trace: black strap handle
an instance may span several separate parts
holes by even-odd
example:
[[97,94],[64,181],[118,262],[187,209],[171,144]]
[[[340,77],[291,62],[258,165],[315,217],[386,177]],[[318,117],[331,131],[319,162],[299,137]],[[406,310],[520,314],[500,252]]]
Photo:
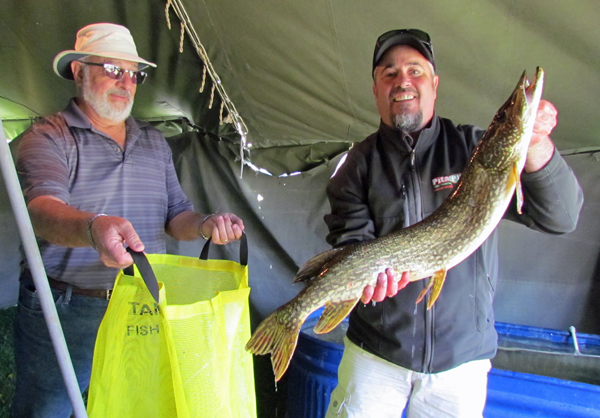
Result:
[[[138,268],[143,279],[150,292],[158,303],[159,288],[157,279],[153,270],[146,256],[143,252],[138,252],[134,250],[129,247],[125,248],[129,254],[130,253],[133,259],[134,263]],[[129,266],[123,270],[125,274],[130,275],[134,275],[133,266]]]
[[[244,266],[248,266],[248,246],[246,234],[242,233],[240,240],[240,264]],[[210,238],[204,245],[199,258],[202,260],[208,260],[208,254],[210,246],[211,240]]]
[[[157,279],[153,270],[146,256],[143,252],[138,252],[127,246],[126,250],[132,256],[134,263],[137,267],[148,289],[158,303],[159,288]],[[240,240],[240,264],[244,266],[248,266],[248,246],[246,234],[242,233]],[[208,256],[211,240],[209,239],[204,245],[199,258],[203,260],[208,260]],[[134,275],[133,265],[123,269],[124,274],[132,276]]]

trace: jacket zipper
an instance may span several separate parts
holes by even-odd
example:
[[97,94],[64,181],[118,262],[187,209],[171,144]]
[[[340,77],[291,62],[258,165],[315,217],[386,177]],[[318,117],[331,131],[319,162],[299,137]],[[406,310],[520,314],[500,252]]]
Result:
[[410,217],[410,221],[409,225],[413,224],[420,221],[423,217],[422,210],[422,204],[420,186],[419,174],[416,167],[416,153],[414,147],[411,152],[410,162],[411,166],[411,178],[413,194],[412,199],[413,203],[413,212],[408,215]]
[[[433,335],[434,315],[433,315],[435,307],[432,307],[430,311],[424,308],[425,322],[425,338],[424,357],[421,369],[426,373],[431,373],[431,369],[433,360]],[[417,222],[423,219],[422,206],[422,199],[421,195],[419,174],[416,163],[416,152],[414,147],[411,152],[410,161],[412,174],[411,179],[413,186],[414,193],[412,201],[414,202],[413,209],[415,215],[411,217],[409,225]],[[429,297],[429,293],[421,303],[423,303],[425,307]],[[427,286],[427,280],[423,280],[423,287]]]
[[402,186],[402,190],[403,206],[404,217],[403,228],[410,226],[410,215],[409,202],[407,190],[406,186],[403,182]]

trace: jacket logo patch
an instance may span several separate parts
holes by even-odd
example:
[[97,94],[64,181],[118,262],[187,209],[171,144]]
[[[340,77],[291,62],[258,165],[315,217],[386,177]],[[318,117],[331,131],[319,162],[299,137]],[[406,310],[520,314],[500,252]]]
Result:
[[448,176],[443,176],[435,178],[432,181],[433,191],[439,191],[453,188],[458,182],[462,174],[453,174]]

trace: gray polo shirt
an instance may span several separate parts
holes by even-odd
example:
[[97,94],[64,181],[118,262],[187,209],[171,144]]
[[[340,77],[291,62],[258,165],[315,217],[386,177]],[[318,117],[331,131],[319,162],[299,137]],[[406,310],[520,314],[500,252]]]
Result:
[[[52,115],[33,125],[22,136],[18,147],[17,167],[26,202],[43,195],[56,197],[79,210],[122,217],[130,221],[144,244],[146,253],[166,253],[165,227],[177,214],[194,208],[181,189],[173,164],[171,151],[161,132],[145,123],[130,117],[126,120],[127,132],[125,151],[114,140],[94,128],[72,99],[65,111]],[[48,276],[84,288],[112,288],[118,270],[104,266],[97,252],[91,248],[67,248],[51,244],[44,240],[38,239],[43,262]]]

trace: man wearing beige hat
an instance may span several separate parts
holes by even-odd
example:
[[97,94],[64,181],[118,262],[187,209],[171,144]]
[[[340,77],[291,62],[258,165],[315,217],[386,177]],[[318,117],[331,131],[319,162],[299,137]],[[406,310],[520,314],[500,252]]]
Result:
[[[84,390],[89,383],[93,350],[97,330],[105,311],[117,271],[132,264],[131,256],[126,252],[126,247],[149,253],[163,253],[167,250],[165,232],[178,240],[211,239],[216,244],[223,244],[240,238],[244,228],[243,221],[232,213],[205,215],[196,213],[180,187],[174,168],[170,149],[161,132],[130,116],[137,87],[145,81],[147,75],[143,70],[157,65],[138,56],[134,41],[128,29],[120,25],[102,23],[85,26],[77,34],[75,49],[59,53],[54,60],[54,70],[60,77],[76,81],[77,93],[64,111],[48,117],[30,127],[19,139],[17,166],[27,205],[80,387]],[[70,417],[72,410],[40,307],[40,302],[28,268],[23,265],[15,334],[16,388],[13,403],[13,417]]]

